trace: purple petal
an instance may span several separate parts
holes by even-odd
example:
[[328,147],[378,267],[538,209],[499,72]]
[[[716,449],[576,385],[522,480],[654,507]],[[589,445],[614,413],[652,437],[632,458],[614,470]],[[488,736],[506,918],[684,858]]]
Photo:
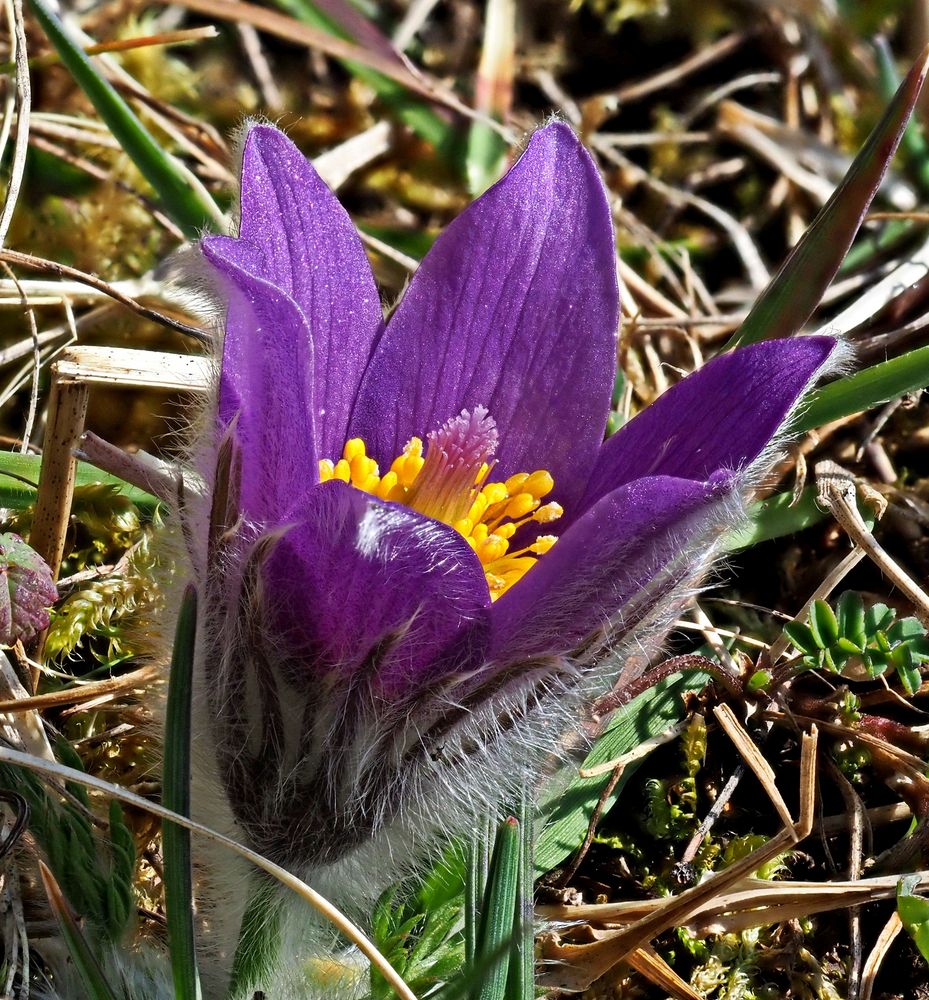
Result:
[[448,672],[472,669],[482,661],[487,638],[489,595],[483,570],[470,547],[454,530],[402,506],[383,502],[335,480],[310,490],[294,517],[297,523],[278,541],[262,571],[264,597],[274,631],[292,655],[289,668],[293,685],[301,689],[334,673],[347,690],[353,682],[370,684],[375,693],[391,699],[400,699]]
[[232,240],[212,239],[203,241],[203,253],[222,275],[228,298],[226,326],[221,370],[218,419],[223,428],[236,419],[235,432],[242,467],[241,506],[246,516],[266,526],[281,524],[281,516],[292,504],[295,493],[301,493],[319,478],[313,422],[313,364],[312,345],[304,316],[291,298],[239,266],[240,250]]
[[830,337],[812,336],[756,344],[716,358],[671,388],[603,445],[579,511],[631,479],[659,475],[706,481],[719,470],[738,470],[752,463],[769,444],[836,345]]
[[315,422],[320,457],[339,458],[345,440],[349,414],[375,339],[384,319],[368,259],[351,219],[306,158],[282,132],[270,126],[252,126],[246,141],[242,161],[240,242],[248,246],[238,264],[293,297],[303,312],[313,339],[315,362]]
[[607,624],[618,637],[641,621],[682,577],[681,559],[692,541],[729,522],[726,503],[733,481],[722,477],[711,483],[660,476],[633,481],[604,497],[588,510],[515,586],[493,605],[491,659],[504,665],[537,655],[567,653]]
[[451,223],[420,266],[375,351],[351,421],[351,434],[363,437],[380,463],[390,462],[412,436],[422,436],[466,408],[485,405],[501,430],[496,476],[545,468],[555,476],[555,497],[565,504],[579,495],[603,435],[614,377],[618,298],[611,217],[603,185],[590,158],[567,125],[555,124],[536,132],[520,160],[504,178]]

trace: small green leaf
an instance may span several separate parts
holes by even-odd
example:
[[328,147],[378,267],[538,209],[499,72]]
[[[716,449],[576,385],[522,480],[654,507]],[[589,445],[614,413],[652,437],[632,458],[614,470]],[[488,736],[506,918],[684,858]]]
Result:
[[804,234],[774,278],[760,296],[728,346],[732,348],[770,338],[791,336],[798,332],[812,314],[844,258],[892,159],[923,85],[929,63],[929,47],[920,56],[898,90],[883,117],[874,128],[840,184]]
[[810,610],[809,624],[818,646],[822,648],[828,648],[836,642],[839,636],[839,629],[836,617],[831,607],[824,600],[815,600]]
[[749,679],[747,687],[750,692],[756,692],[764,690],[769,686],[772,678],[771,672],[767,670],[758,670],[752,674]]
[[929,962],[929,899],[913,894],[920,883],[920,876],[912,875],[901,878],[897,888],[897,912],[904,927],[913,940],[925,960]]
[[916,618],[912,617],[896,620],[887,630],[887,636],[890,642],[895,643],[903,642],[914,639],[921,639],[926,637],[926,630]]
[[856,591],[846,591],[839,599],[836,610],[839,630],[844,640],[851,643],[861,652],[866,643],[867,639],[865,620],[864,601]]
[[795,647],[802,652],[815,656],[822,647],[822,644],[809,626],[801,621],[788,622],[784,627],[784,631]]
[[835,643],[836,649],[847,657],[857,655],[861,655],[863,651],[862,647],[844,636],[840,636]]
[[895,618],[895,611],[885,604],[878,602],[868,607],[865,612],[865,628],[868,635],[873,637],[881,630],[888,628]]
[[921,684],[921,674],[914,664],[912,656],[907,646],[901,645],[895,650],[894,661],[894,666],[907,694],[912,696],[918,692]]

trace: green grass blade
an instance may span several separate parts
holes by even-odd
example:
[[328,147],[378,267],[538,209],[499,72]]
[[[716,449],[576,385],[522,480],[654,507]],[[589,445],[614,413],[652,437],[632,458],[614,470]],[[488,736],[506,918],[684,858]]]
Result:
[[[484,32],[480,59],[475,85],[475,109],[500,122],[505,121],[512,101],[515,57],[515,0],[487,0],[485,7]],[[465,157],[466,176],[470,193],[474,196],[480,195],[501,177],[505,169],[508,144],[487,122],[476,120],[471,123]]]
[[468,847],[464,891],[464,932],[466,965],[472,969],[477,961],[479,932],[483,900],[486,889],[489,867],[489,823],[483,819],[472,833]]
[[[15,452],[0,451],[0,506],[15,510],[27,509],[35,504],[42,456]],[[76,487],[96,483],[105,483],[114,485],[147,516],[151,516],[160,502],[154,496],[111,475],[103,472],[86,462],[78,462],[76,478]]]
[[[166,711],[163,774],[163,804],[167,808],[186,817],[190,815],[190,730],[192,683],[197,616],[197,594],[189,585],[183,597],[175,635]],[[163,824],[162,836],[163,844],[165,899],[170,957],[176,1000],[200,1000],[200,990],[197,966],[193,914],[193,897],[189,830],[169,822]]]
[[906,393],[918,391],[929,385],[929,345],[860,371],[819,388],[810,394],[805,408],[791,425],[792,432],[802,433],[836,420],[885,403]]
[[729,344],[730,348],[771,338],[792,336],[806,323],[841,264],[880,185],[906,126],[929,69],[929,47],[922,54],[904,80],[883,117],[874,128],[840,184],[759,298]]
[[816,504],[816,489],[806,488],[795,504],[792,492],[780,493],[749,505],[748,511],[749,522],[727,535],[725,541],[725,551],[735,552],[772,539],[795,533],[822,521],[828,514]]
[[69,34],[62,23],[43,0],[28,0],[29,5],[62,60],[123,149],[155,191],[167,215],[191,238],[195,237],[205,228],[221,229],[224,225],[222,213],[199,182],[172,156],[160,147],[126,102],[97,70],[82,48]]
[[506,1000],[506,990],[509,970],[510,946],[513,937],[520,870],[520,825],[514,817],[509,817],[498,829],[492,856],[479,933],[477,966],[482,968],[482,980],[473,995],[476,1000]]
[[116,993],[107,981],[94,953],[84,936],[52,872],[41,860],[39,865],[42,882],[51,908],[59,925],[66,947],[90,1000],[116,1000]]
[[534,1000],[535,995],[534,978],[534,876],[533,856],[534,836],[534,808],[528,789],[524,788],[519,801],[518,816],[520,836],[520,853],[515,915],[516,925],[505,997],[509,1000]]

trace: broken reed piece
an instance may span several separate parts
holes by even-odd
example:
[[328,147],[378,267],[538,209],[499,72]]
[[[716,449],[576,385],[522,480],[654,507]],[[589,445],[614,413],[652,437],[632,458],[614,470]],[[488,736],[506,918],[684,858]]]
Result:
[[[84,433],[90,390],[95,385],[201,393],[209,386],[211,363],[208,358],[120,348],[78,346],[67,349],[51,367],[51,385],[40,475],[30,543],[48,564],[57,580],[62,559],[74,492],[77,463],[75,452]],[[41,660],[44,634],[33,651],[34,659]],[[39,673],[34,669],[32,679],[34,692]]]

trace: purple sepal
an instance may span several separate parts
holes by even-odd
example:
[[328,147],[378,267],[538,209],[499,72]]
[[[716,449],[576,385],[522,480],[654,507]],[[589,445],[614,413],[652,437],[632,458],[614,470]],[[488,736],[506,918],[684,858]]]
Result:
[[667,391],[603,444],[579,510],[584,510],[602,496],[635,479],[659,474],[703,481],[720,470],[740,470],[751,464],[767,447],[836,346],[834,338],[815,336],[762,342],[715,358]]
[[214,237],[203,240],[203,253],[222,275],[227,293],[227,312],[218,408],[219,433],[237,416],[234,434],[240,450],[242,511],[250,520],[271,527],[281,524],[281,517],[298,494],[317,479],[318,467],[313,418],[313,353],[306,320],[294,301],[273,285],[242,268],[242,245],[226,238]]
[[423,436],[463,410],[485,405],[500,429],[496,476],[547,468],[555,478],[554,498],[566,506],[578,499],[603,436],[614,379],[618,309],[614,238],[607,196],[593,162],[571,130],[560,122],[535,132],[525,153],[507,175],[450,224],[419,267],[377,346],[363,382],[349,432],[365,439],[377,460],[388,463],[413,436]]
[[493,633],[491,660],[504,664],[539,655],[567,653],[599,631],[617,641],[653,610],[677,581],[679,574],[662,579],[664,573],[698,537],[728,522],[724,506],[734,483],[723,475],[708,483],[663,476],[637,479],[604,496],[579,518],[530,572],[495,603],[492,612]]
[[288,680],[298,687],[319,683],[325,678],[350,687],[361,684],[385,699],[398,700],[447,674],[479,667],[487,644],[489,596],[483,571],[476,557],[462,537],[452,529],[400,505],[385,503],[335,480],[312,489],[287,519],[294,523],[276,543],[262,570],[263,600],[272,634],[290,654],[287,661]]

